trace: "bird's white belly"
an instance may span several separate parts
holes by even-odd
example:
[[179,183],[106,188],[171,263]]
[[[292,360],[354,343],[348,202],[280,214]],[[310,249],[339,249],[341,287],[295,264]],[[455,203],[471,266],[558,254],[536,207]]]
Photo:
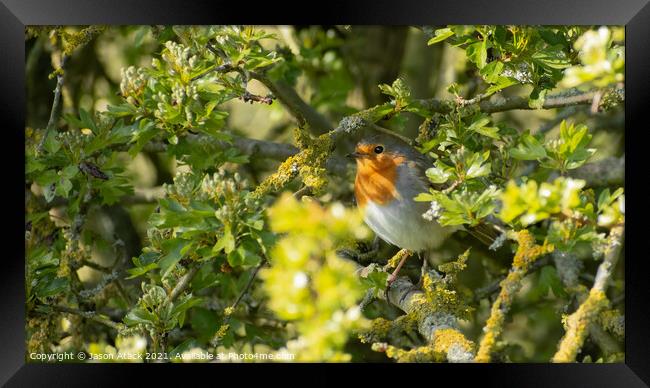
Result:
[[379,205],[371,201],[366,204],[364,218],[369,227],[382,239],[398,247],[418,251],[439,247],[450,231],[446,231],[436,222],[423,219],[422,214],[427,208],[426,203],[413,202],[409,203],[403,200],[394,200],[384,205]]

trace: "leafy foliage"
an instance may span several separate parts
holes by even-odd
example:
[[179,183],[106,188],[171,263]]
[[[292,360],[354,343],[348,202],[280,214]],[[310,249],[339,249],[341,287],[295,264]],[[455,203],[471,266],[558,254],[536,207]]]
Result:
[[[489,343],[489,355],[500,361],[548,361],[563,330],[561,312],[577,310],[589,287],[597,265],[612,249],[612,232],[626,221],[623,182],[590,181],[589,170],[622,153],[622,135],[618,125],[624,80],[624,29],[617,27],[563,26],[449,26],[433,28],[195,26],[57,27],[27,29],[29,102],[26,130],[26,296],[28,352],[86,352],[92,361],[160,361],[206,361],[225,354],[254,354],[248,361],[436,361],[473,359],[484,327],[507,327],[508,335]],[[338,158],[359,137],[377,129],[410,139],[427,162],[424,172],[432,188],[414,198],[430,205],[422,217],[456,231],[437,251],[410,257],[399,274],[413,283],[406,299],[391,300],[388,282],[395,251],[384,243],[374,250],[366,246],[371,234],[353,203],[353,169]],[[620,301],[624,286],[620,273],[613,273],[597,320],[615,345],[622,343]],[[488,247],[469,250],[464,233],[492,226],[500,236]],[[583,348],[582,359],[620,360],[620,353],[596,342]],[[55,87],[54,78],[63,80],[61,113],[43,98]],[[442,55],[450,69],[433,69],[418,60]],[[489,305],[496,293],[507,304],[494,319]],[[390,47],[381,42],[403,41],[408,35],[410,44]],[[377,106],[367,103],[375,93],[383,99]]]

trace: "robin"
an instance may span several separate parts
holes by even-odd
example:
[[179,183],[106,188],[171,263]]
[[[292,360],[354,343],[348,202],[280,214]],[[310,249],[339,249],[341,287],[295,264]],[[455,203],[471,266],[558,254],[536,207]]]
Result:
[[[425,174],[426,169],[432,166],[432,161],[405,142],[393,136],[382,134],[363,139],[356,145],[355,152],[347,155],[356,159],[357,170],[354,189],[357,206],[363,211],[365,223],[383,240],[400,248],[419,253],[428,250],[438,248],[449,235],[458,228],[443,227],[434,220],[426,220],[423,215],[429,208],[430,204],[426,202],[418,202],[413,199],[420,193],[427,192],[432,185]],[[389,284],[394,281],[401,267],[410,255],[406,254],[388,279]]]

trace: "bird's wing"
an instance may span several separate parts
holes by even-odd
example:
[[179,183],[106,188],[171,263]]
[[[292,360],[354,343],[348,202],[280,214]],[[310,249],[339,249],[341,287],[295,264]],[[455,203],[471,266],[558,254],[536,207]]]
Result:
[[418,173],[418,177],[421,179],[425,186],[425,187],[429,187],[437,191],[441,191],[451,186],[451,183],[435,184],[428,179],[425,174],[426,170],[434,166],[433,159],[429,158],[429,157],[418,152],[418,155],[414,158]]

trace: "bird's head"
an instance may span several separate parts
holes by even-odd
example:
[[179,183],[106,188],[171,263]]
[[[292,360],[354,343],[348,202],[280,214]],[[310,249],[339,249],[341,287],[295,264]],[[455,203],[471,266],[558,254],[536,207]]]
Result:
[[365,170],[382,171],[388,169],[393,169],[397,166],[411,159],[411,154],[416,151],[406,143],[394,137],[385,135],[376,135],[361,140],[356,146],[354,152],[348,155],[356,160],[358,170]]

